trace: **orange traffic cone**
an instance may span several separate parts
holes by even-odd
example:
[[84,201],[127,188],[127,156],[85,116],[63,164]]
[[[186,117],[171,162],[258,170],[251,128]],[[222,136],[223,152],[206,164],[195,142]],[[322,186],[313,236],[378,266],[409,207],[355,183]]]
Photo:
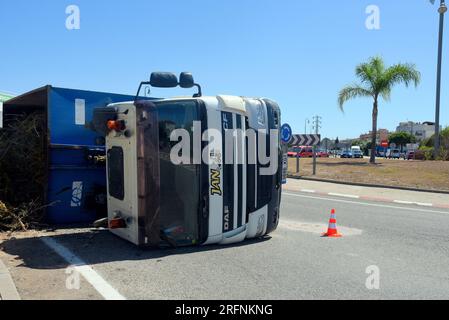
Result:
[[329,223],[329,225],[327,233],[325,233],[324,232],[323,237],[327,237],[338,238],[343,236],[337,232],[337,227],[336,213],[335,209],[332,209],[331,213],[331,217]]

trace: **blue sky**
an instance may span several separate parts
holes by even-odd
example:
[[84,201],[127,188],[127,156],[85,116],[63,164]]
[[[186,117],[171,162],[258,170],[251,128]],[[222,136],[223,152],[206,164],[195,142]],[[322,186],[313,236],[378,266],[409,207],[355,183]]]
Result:
[[[48,84],[65,87],[121,93],[134,94],[140,81],[148,78],[151,71],[191,71],[207,95],[226,94],[269,97],[279,102],[283,111],[283,122],[289,122],[297,134],[304,132],[304,120],[317,114],[323,117],[323,135],[333,138],[357,137],[371,128],[371,101],[367,99],[356,100],[347,104],[344,115],[337,107],[337,92],[345,85],[355,81],[354,67],[374,55],[382,55],[387,63],[414,62],[422,73],[422,82],[419,89],[398,87],[394,90],[391,103],[381,102],[378,126],[392,130],[401,120],[425,121],[434,120],[438,16],[436,6],[431,6],[427,0],[347,0],[343,1],[255,0],[145,0],[123,1],[90,0],[54,1],[47,0],[35,1],[14,0],[0,2],[0,91],[20,93]],[[441,120],[443,125],[449,125],[449,26],[446,22]],[[69,31],[65,26],[67,5],[78,5],[81,12],[81,29]],[[368,30],[365,26],[367,5],[376,4],[380,9],[381,30]],[[164,96],[173,92],[155,91],[155,95]]]

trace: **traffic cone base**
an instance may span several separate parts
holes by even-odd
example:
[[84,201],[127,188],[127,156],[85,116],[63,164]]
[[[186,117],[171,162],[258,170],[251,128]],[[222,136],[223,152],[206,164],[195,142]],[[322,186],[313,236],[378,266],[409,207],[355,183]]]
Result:
[[342,235],[337,233],[335,234],[331,234],[325,233],[321,236],[323,237],[336,238],[341,238],[342,236]]

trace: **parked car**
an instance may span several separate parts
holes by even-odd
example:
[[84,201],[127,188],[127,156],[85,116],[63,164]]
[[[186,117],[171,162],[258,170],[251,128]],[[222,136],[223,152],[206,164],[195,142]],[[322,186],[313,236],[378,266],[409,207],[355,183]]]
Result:
[[[288,156],[291,157],[298,157],[298,156],[302,158],[312,158],[313,156],[313,148],[311,147],[306,147],[300,146],[302,147],[297,146],[299,147],[294,147],[289,150],[288,152]],[[317,157],[320,157],[319,153],[317,151]]]
[[401,154],[400,150],[396,149],[392,149],[392,150],[387,151],[386,157],[390,159],[399,159],[401,158]]
[[363,155],[362,151],[358,150],[354,150],[352,151],[353,155],[353,158],[362,158],[362,160],[364,156]]
[[347,150],[348,151],[344,151],[342,152],[340,157],[343,158],[353,158],[353,155],[351,151]]
[[324,158],[329,158],[330,156],[331,155],[327,152],[323,150],[319,150],[318,152],[317,150],[317,157]]
[[361,147],[359,146],[353,146],[351,147],[351,151],[354,155],[356,151],[360,151],[361,153]]
[[288,157],[294,157],[296,158],[300,152],[301,150],[301,148],[299,147],[292,147],[294,148],[290,148],[288,152]]
[[409,151],[406,153],[405,160],[413,160],[415,159],[415,155],[416,155],[415,151]]
[[313,148],[311,147],[300,147],[299,156],[302,158],[312,158],[313,156]]

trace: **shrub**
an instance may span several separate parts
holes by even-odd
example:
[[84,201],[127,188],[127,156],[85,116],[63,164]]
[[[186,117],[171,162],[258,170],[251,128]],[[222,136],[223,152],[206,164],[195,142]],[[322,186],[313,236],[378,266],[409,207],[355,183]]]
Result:
[[0,130],[0,230],[25,230],[38,224],[41,220],[43,212],[44,202],[44,197],[43,195],[46,177],[46,162],[43,147],[46,142],[46,130],[45,119],[42,113],[34,113],[27,115],[19,115],[10,118],[4,128]]
[[421,146],[419,150],[423,155],[424,156],[424,160],[433,160],[434,158],[434,149],[433,147]]
[[417,150],[415,153],[414,159],[417,160],[426,160],[425,152],[421,150]]

